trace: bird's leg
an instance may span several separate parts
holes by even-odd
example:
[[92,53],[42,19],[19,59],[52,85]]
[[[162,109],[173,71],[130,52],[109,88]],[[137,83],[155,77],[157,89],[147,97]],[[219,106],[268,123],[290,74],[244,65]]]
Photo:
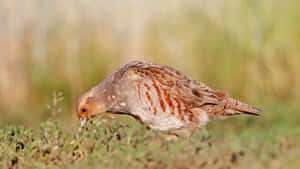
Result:
[[199,128],[199,130],[197,130],[201,133],[202,137],[201,139],[202,141],[203,142],[209,142],[209,141],[211,137],[211,136],[206,128]]
[[[157,133],[152,130],[151,128],[147,127],[147,128],[145,132],[143,137],[144,141],[147,140],[152,140],[153,138],[153,137],[157,137]],[[153,135],[154,132],[154,136]]]
[[188,140],[191,141],[191,139],[198,130],[199,132],[198,128],[195,128],[191,129],[191,131],[188,136]]
[[190,139],[191,137],[191,135],[188,129],[176,129],[178,130],[173,130],[168,132],[168,136],[166,138],[167,141],[169,141],[181,139],[186,139],[184,138]]
[[167,141],[171,141],[178,140],[180,137],[181,136],[177,133],[173,131],[174,132],[168,132],[168,134],[164,139]]

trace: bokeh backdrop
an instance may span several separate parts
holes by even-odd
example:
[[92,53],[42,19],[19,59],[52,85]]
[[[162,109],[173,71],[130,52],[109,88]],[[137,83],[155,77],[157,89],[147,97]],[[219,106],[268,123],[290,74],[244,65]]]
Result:
[[75,120],[74,108],[78,98],[82,93],[97,84],[119,66],[133,60],[145,60],[170,65],[207,84],[213,88],[226,91],[231,96],[254,105],[265,110],[259,124],[278,125],[296,125],[300,118],[300,81],[299,77],[300,69],[300,0],[289,0],[285,2],[281,0],[242,0],[198,0],[140,1],[136,0],[124,1],[85,0],[81,1],[63,0],[30,0],[25,2],[16,0],[0,0],[0,124],[17,123],[31,126],[37,124],[51,115],[55,94],[63,99],[58,105],[56,118],[68,123]]

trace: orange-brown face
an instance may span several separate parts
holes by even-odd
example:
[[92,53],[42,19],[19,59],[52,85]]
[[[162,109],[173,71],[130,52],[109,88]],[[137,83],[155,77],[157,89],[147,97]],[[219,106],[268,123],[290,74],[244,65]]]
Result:
[[97,115],[103,112],[103,107],[93,99],[93,93],[91,92],[87,92],[89,93],[85,93],[80,99],[77,105],[77,107],[76,109],[78,118],[82,120],[84,119],[88,119]]

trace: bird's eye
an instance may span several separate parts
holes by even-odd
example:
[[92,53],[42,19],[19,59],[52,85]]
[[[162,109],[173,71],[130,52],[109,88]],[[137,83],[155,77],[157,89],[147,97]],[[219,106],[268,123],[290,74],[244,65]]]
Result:
[[86,108],[82,108],[82,112],[86,112],[87,111]]

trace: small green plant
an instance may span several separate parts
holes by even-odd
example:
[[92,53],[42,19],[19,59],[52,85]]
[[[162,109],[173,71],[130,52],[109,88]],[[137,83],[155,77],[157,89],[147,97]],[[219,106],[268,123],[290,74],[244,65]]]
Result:
[[60,104],[64,99],[63,92],[61,92],[53,91],[52,96],[52,101],[51,99],[52,103],[51,104],[47,104],[47,110],[48,108],[51,112],[51,115],[54,120],[55,120],[57,113],[61,113],[62,111],[62,107],[61,109]]

